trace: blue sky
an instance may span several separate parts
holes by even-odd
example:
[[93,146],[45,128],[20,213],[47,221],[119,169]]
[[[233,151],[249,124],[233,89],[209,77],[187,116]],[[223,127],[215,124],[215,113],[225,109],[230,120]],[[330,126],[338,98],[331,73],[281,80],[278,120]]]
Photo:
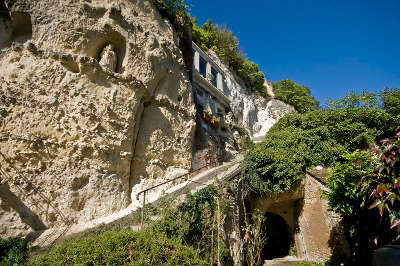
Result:
[[198,24],[203,24],[209,17],[215,24],[224,25],[233,31],[240,41],[240,46],[249,59],[258,64],[261,71],[265,73],[268,80],[277,81],[288,77],[301,84],[309,87],[313,95],[322,103],[328,98],[337,99],[344,96],[346,92],[352,91],[361,92],[362,90],[375,91],[387,86],[392,87],[400,87],[400,0],[261,0],[257,1],[217,0],[184,0],[191,8],[190,14],[198,18]]

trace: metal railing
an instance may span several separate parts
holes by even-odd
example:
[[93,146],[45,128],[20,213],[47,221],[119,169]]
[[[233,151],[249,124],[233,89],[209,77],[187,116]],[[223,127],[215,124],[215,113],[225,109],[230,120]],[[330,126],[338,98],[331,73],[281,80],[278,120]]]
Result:
[[[204,169],[210,167],[208,166],[212,166],[216,167],[221,161],[218,160],[218,161],[206,164],[200,168],[181,175],[179,176],[163,182],[143,190],[137,193],[136,198],[138,201],[139,199],[140,194],[143,194],[143,200],[141,212],[141,228],[143,228],[144,222],[144,217],[145,213],[144,212],[146,201],[146,193],[151,190],[153,189],[172,182],[176,180],[181,179],[183,178],[199,172]],[[207,185],[196,181],[191,180],[192,183],[197,183],[203,185]]]
[[[36,196],[40,198],[42,202],[38,200],[31,196],[31,193],[26,193],[21,186],[12,175],[8,173],[6,167],[0,161],[0,185],[10,183],[14,185],[25,198],[30,200],[30,205],[34,206],[46,214],[50,206],[54,210],[57,215],[62,221],[66,227],[64,228],[62,232],[53,242],[54,243],[56,241],[68,231],[72,224],[72,222],[63,213],[57,206],[53,204],[53,201],[46,196],[37,186],[17,169],[14,165],[4,154],[0,152],[0,158],[2,158],[2,161],[6,162],[9,167],[14,170],[14,174],[19,177],[19,180],[25,182],[31,187]],[[42,244],[53,237],[57,232],[55,231],[45,237]],[[38,232],[42,232],[48,229],[46,226],[40,230],[34,230]],[[38,237],[41,233],[39,235],[34,237],[33,242]],[[44,202],[47,206],[42,206]],[[39,215],[35,214],[38,216],[39,220]]]

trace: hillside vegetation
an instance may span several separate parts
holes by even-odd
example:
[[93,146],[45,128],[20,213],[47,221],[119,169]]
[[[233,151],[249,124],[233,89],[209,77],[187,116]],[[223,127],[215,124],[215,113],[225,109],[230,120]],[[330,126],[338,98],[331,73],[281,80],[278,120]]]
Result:
[[[326,195],[331,207],[342,216],[346,235],[350,244],[354,263],[370,263],[373,249],[386,244],[400,243],[400,164],[400,133],[398,133],[400,122],[399,104],[400,96],[399,89],[386,89],[378,93],[349,94],[337,101],[330,101],[330,106],[322,110],[313,110],[303,113],[294,113],[286,115],[273,126],[266,137],[265,141],[251,147],[245,157],[243,173],[246,181],[248,193],[262,196],[272,192],[281,192],[289,190],[304,177],[306,170],[315,166],[333,167],[327,186],[331,192]],[[379,150],[376,145],[380,145]]]
[[208,21],[201,26],[197,25],[196,19],[193,19],[193,41],[206,51],[212,49],[222,59],[229,64],[229,66],[244,82],[247,88],[254,92],[266,95],[266,89],[264,86],[265,78],[263,73],[258,70],[258,65],[253,62],[249,61],[239,48],[239,41],[232,31],[231,31],[225,27],[221,27],[217,25],[213,25],[211,20]]
[[126,231],[111,231],[99,235],[76,240],[65,244],[51,251],[47,254],[38,257],[29,263],[31,265],[207,265],[205,261],[201,259],[194,250],[173,239],[168,238],[165,234],[154,233],[149,230],[138,231],[140,232]]
[[354,98],[352,93],[337,102],[331,101],[331,105],[328,109],[310,111],[303,114],[299,113],[289,114],[282,118],[270,130],[264,142],[257,144],[247,153],[244,164],[244,173],[247,179],[249,192],[261,195],[271,192],[280,192],[290,189],[301,177],[307,168],[320,165],[328,167],[333,163],[340,160],[341,156],[347,152],[352,152],[358,149],[365,149],[372,143],[393,135],[395,129],[400,123],[400,119],[396,107],[386,104],[394,101],[397,97],[398,90],[392,90],[387,98],[381,97],[386,95],[384,91],[380,96],[365,93]]
[[298,112],[303,113],[313,110],[319,109],[319,103],[311,94],[310,90],[305,86],[300,85],[293,81],[289,79],[285,79],[280,81],[272,83],[275,98],[287,103],[293,106]]
[[29,245],[28,242],[23,239],[19,238],[12,238],[4,239],[0,238],[0,265],[18,265],[23,263],[26,257],[26,255],[29,249]]
[[95,231],[86,233],[85,236],[67,242],[45,254],[39,256],[30,261],[29,265],[153,265],[208,265],[212,262],[225,261],[227,256],[227,250],[218,232],[221,222],[220,218],[226,210],[226,204],[223,199],[221,190],[212,184],[193,194],[188,194],[183,202],[177,205],[171,204],[174,200],[168,199],[169,204],[161,209],[153,209],[152,212],[161,216],[160,220],[153,222],[147,221],[151,224],[145,229],[137,232],[122,228],[116,231],[107,231],[99,234]]

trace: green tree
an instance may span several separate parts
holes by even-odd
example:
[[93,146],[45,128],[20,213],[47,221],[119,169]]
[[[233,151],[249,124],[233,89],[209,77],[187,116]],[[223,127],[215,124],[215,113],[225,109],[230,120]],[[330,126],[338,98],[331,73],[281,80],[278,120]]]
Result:
[[383,107],[385,110],[395,116],[400,116],[400,90],[396,88],[386,88],[381,92],[380,96],[382,101]]
[[328,105],[329,103],[328,109],[350,108],[356,108],[379,107],[379,100],[377,96],[378,93],[375,92],[371,93],[366,92],[368,91],[364,91],[359,95],[354,92],[346,93],[346,95],[342,98],[338,100],[328,100]]
[[308,111],[314,110],[319,108],[319,102],[315,98],[311,96],[310,90],[305,86],[300,85],[293,81],[289,79],[286,79],[279,81],[272,84],[273,86],[275,97],[276,98],[285,102],[295,107],[296,110],[301,113],[304,113]]

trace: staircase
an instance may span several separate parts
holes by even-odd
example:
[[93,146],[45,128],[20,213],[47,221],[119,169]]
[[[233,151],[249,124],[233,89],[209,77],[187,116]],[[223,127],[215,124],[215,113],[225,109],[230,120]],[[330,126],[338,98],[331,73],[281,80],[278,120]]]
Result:
[[[101,232],[107,230],[103,228],[116,229],[113,224],[129,224],[129,227],[134,230],[140,230],[141,228],[140,223],[132,224],[132,216],[138,213],[142,209],[137,205],[132,204],[127,208],[105,217],[103,217],[81,224],[76,224],[59,228],[53,228],[37,232],[38,236],[31,245],[35,247],[47,247],[52,245],[59,239],[68,236],[79,234],[84,234],[85,231],[92,230]],[[179,201],[182,201],[187,193],[194,193],[207,186],[213,183],[217,180],[224,181],[236,176],[241,172],[241,165],[242,157],[240,157],[235,160],[207,170],[197,174],[188,180],[180,184],[174,186],[166,190],[162,195],[158,195],[158,197],[152,197],[146,200],[146,204],[150,203],[154,204],[166,197],[171,197],[175,198]],[[158,218],[156,217],[152,217],[153,220]]]

